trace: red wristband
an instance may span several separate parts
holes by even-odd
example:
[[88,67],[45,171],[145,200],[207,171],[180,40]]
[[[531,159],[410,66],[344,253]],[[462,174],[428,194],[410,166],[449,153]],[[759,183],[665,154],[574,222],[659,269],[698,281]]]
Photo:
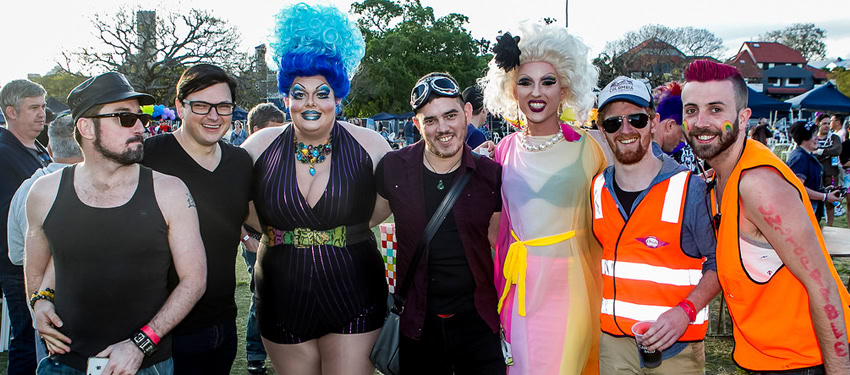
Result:
[[686,299],[682,301],[677,305],[685,311],[689,318],[690,322],[694,322],[696,320],[696,316],[697,312],[695,307],[693,303]]
[[160,341],[160,337],[147,325],[146,325],[140,329],[144,334],[148,336],[148,338],[155,344],[153,345],[158,345]]

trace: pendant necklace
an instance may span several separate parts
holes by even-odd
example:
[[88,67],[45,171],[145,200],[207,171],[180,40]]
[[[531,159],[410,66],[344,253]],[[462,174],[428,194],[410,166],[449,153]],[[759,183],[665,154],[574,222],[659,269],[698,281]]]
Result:
[[303,164],[309,164],[310,166],[309,172],[311,176],[315,176],[316,172],[314,165],[315,164],[321,163],[326,160],[326,155],[330,154],[332,150],[331,142],[333,138],[329,136],[328,140],[324,144],[314,145],[306,145],[302,142],[298,142],[295,136],[293,134],[293,142],[296,147],[295,154],[295,158]]
[[[459,164],[462,159],[462,157],[444,173],[440,173],[435,169],[426,156],[422,155],[428,165],[431,169],[431,170],[437,174],[442,175],[443,175],[447,174]],[[438,190],[442,191],[445,187],[443,179],[441,178],[438,183],[436,187]]]

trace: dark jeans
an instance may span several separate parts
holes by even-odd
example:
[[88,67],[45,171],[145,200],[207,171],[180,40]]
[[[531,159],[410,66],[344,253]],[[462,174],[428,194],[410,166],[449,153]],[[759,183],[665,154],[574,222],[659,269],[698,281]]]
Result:
[[400,339],[400,357],[401,373],[408,375],[414,374],[449,375],[485,374],[490,375],[507,373],[501,350],[499,335],[492,332],[490,328],[476,312],[471,311],[454,315],[447,318],[442,318],[434,314],[427,314],[421,340],[414,340],[402,335]]
[[192,374],[206,375],[211,374],[220,374],[225,375],[229,374],[236,356],[237,344],[236,326],[235,322],[208,327],[189,333],[173,334],[172,356],[174,361],[175,374],[181,375]]
[[31,375],[35,373],[37,365],[35,343],[35,332],[32,325],[32,319],[28,307],[28,301],[24,283],[23,266],[2,265],[0,269],[0,286],[5,297],[9,312],[11,325],[11,340],[9,348],[8,365],[8,375],[15,375],[24,374]]
[[[50,358],[45,358],[40,362],[37,374],[40,375],[85,375],[86,373],[60,363]],[[136,375],[170,375],[174,374],[174,368],[172,359],[170,358],[161,362],[142,369],[139,369]]]
[[801,369],[790,370],[780,371],[766,371],[760,372],[754,371],[750,371],[747,373],[754,375],[825,375],[825,369],[823,365],[819,365],[821,366],[817,366]]
[[267,355],[262,342],[258,326],[254,300],[253,296],[254,290],[254,277],[253,272],[257,254],[246,250],[244,245],[240,244],[247,269],[247,272],[251,275],[250,288],[252,295],[249,311],[249,316],[246,328],[246,357],[248,361],[253,361],[258,360],[265,361]]

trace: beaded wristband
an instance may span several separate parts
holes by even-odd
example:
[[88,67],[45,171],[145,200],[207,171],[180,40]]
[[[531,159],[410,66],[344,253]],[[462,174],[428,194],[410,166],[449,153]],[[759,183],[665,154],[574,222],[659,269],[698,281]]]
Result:
[[696,319],[696,315],[697,313],[694,304],[690,301],[686,299],[682,301],[677,305],[685,311],[689,318],[690,322],[694,322]]
[[30,301],[31,308],[34,310],[34,306],[37,301],[43,299],[52,302],[54,301],[55,293],[54,289],[49,288],[45,288],[44,290],[34,292],[31,296]]

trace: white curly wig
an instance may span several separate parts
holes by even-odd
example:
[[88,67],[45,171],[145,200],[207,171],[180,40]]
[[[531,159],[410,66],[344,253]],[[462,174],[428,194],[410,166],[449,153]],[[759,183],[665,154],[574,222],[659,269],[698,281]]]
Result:
[[[524,21],[519,24],[517,35],[521,37],[518,47],[521,51],[520,64],[531,62],[548,62],[555,68],[561,87],[567,89],[564,100],[560,103],[561,107],[569,106],[574,109],[580,122],[584,122],[593,106],[595,98],[593,91],[598,81],[598,70],[588,59],[589,48],[577,37],[570,35],[565,28],[528,21]],[[488,63],[489,68],[486,76],[477,81],[483,92],[485,107],[492,113],[511,119],[518,119],[520,115],[515,94],[517,82],[518,67],[506,73],[503,69],[499,68],[494,59]]]

